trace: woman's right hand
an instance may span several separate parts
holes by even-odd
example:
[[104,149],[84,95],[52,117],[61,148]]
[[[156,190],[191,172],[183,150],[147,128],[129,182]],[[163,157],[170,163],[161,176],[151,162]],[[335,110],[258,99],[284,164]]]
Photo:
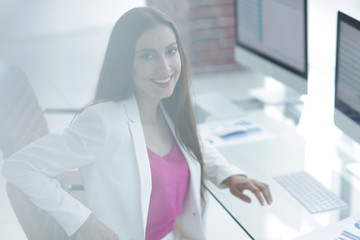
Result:
[[118,236],[110,229],[107,227],[92,214],[91,214],[87,220],[85,222],[80,228],[79,230],[81,235],[87,240],[120,240]]

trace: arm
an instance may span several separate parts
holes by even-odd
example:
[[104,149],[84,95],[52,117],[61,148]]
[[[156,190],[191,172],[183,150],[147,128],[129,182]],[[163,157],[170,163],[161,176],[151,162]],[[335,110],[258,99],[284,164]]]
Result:
[[228,186],[224,184],[224,180],[231,176],[236,175],[245,175],[245,173],[237,167],[234,165],[228,163],[225,158],[221,155],[219,151],[213,147],[207,147],[203,149],[204,172],[207,178],[218,187],[220,188],[224,188],[228,187]]
[[268,205],[272,203],[272,199],[270,191],[268,185],[256,180],[248,178],[245,173],[233,165],[228,163],[220,153],[214,148],[205,148],[203,152],[204,164],[204,171],[207,177],[216,185],[221,188],[229,188],[231,193],[235,196],[246,202],[250,203],[251,199],[243,193],[246,190],[250,190],[257,198],[261,205],[264,205],[264,197]]
[[60,185],[53,177],[58,175],[63,171],[87,165],[99,157],[107,140],[107,127],[104,120],[98,112],[89,108],[81,114],[79,116],[69,129],[65,130],[63,135],[50,134],[36,141],[10,157],[5,163],[2,171],[5,178],[11,183],[19,187],[21,191],[25,193],[34,204],[52,214],[54,218],[58,221],[69,235],[73,234],[88,218],[91,212],[88,208],[65,192]]

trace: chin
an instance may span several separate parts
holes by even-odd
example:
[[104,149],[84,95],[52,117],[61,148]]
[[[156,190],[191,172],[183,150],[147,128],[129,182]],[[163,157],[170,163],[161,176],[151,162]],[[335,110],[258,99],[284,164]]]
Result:
[[172,89],[167,89],[167,91],[165,91],[162,93],[160,95],[162,99],[165,98],[171,97],[173,94],[175,90],[175,88],[176,84]]
[[161,99],[165,99],[171,97],[173,93],[173,90],[172,92],[167,94],[163,94],[161,97]]

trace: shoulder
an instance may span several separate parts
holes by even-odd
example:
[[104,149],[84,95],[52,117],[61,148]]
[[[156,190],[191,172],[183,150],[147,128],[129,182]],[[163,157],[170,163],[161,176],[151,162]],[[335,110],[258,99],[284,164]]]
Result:
[[84,119],[93,118],[98,119],[105,122],[105,123],[110,125],[115,124],[117,125],[128,121],[135,122],[139,122],[140,118],[136,101],[135,97],[133,97],[122,101],[116,102],[112,101],[108,101],[94,104],[85,108],[83,111],[78,114],[75,120],[80,119]]
[[111,101],[107,101],[105,102],[97,103],[85,108],[84,112],[88,111],[99,112],[104,112],[116,110],[120,105],[120,103],[115,102]]
[[78,113],[73,122],[72,125],[74,124],[86,122],[88,123],[91,122],[98,123],[102,122],[103,124],[108,125],[112,123],[113,122],[117,122],[121,119],[124,119],[124,111],[121,102],[117,102],[109,101],[107,102],[97,103],[89,106],[85,108],[80,112]]
[[96,115],[100,115],[104,117],[109,117],[118,115],[122,115],[124,113],[124,109],[122,103],[123,102],[119,102],[107,101],[108,102],[103,102],[94,104],[85,108],[79,115],[89,115],[87,114]]

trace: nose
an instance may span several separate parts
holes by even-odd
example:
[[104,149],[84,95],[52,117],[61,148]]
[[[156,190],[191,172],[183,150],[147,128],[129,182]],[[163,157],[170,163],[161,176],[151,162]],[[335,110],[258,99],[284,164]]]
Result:
[[167,56],[162,56],[160,57],[159,57],[157,65],[157,72],[160,73],[169,73],[171,69],[171,64],[168,58],[165,57]]

